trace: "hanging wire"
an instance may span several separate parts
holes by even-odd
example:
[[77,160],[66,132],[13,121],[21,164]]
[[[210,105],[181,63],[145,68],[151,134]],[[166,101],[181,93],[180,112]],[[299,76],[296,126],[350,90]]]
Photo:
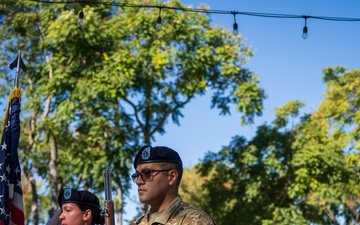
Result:
[[159,15],[156,22],[156,28],[157,30],[161,30],[162,26],[161,10],[161,9],[164,7],[160,6],[158,7],[159,9]]
[[236,16],[237,12],[233,11],[231,13],[233,14],[234,18],[233,30],[233,34],[236,36],[239,34],[238,25],[236,21]]
[[[286,14],[263,13],[257,12],[244,12],[236,11],[216,10],[212,10],[193,8],[174,7],[168,6],[146,5],[135,4],[123,3],[109,2],[105,2],[90,0],[78,0],[60,1],[38,0],[26,0],[28,1],[35,2],[52,4],[77,3],[92,5],[103,5],[121,7],[146,8],[159,8],[159,15],[157,19],[156,25],[156,29],[160,30],[162,26],[161,9],[165,8],[166,9],[179,11],[196,12],[208,14],[232,14],[234,17],[233,32],[234,36],[239,34],[238,25],[236,22],[236,14],[240,15],[260,17],[275,18],[287,18],[285,19],[304,18],[305,20],[305,25],[303,28],[303,32],[302,36],[305,40],[308,36],[308,28],[306,23],[308,18],[331,21],[352,22],[359,22],[360,18],[353,18],[335,17],[313,16],[296,15]],[[83,14],[82,9],[79,13],[78,24],[81,25],[83,24],[84,12]]]
[[84,14],[82,10],[83,9],[81,9],[78,15],[77,25],[78,24],[80,26],[84,25],[83,24],[84,18]]
[[303,28],[302,38],[305,39],[307,39],[308,35],[307,18],[308,20],[309,16],[302,16],[305,20],[305,26]]
[[[160,6],[163,8],[173,10],[187,11],[192,12],[197,12],[211,14],[234,14],[234,12],[239,15],[243,15],[260,17],[279,18],[303,18],[303,15],[280,14],[269,13],[251,12],[232,11],[222,10],[214,10],[187,8],[178,7],[164,6]],[[159,5],[148,5],[132,4],[126,3],[104,2],[91,0],[61,1],[37,0],[27,0],[27,1],[53,4],[76,3],[85,3],[89,5],[103,5],[123,7],[146,8],[159,8]],[[320,20],[339,21],[345,21],[349,22],[354,21],[352,22],[360,21],[360,18],[353,18],[335,17],[313,16],[308,16],[308,18],[316,19]]]

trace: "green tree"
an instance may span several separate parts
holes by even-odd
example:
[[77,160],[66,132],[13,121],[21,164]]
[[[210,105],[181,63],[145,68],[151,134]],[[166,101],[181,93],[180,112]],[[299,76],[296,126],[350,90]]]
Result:
[[[0,4],[1,34],[1,73],[5,81],[1,94],[6,95],[12,78],[6,66],[9,60],[13,58],[18,49],[22,49],[30,71],[19,81],[25,93],[23,101],[23,131],[21,149],[25,174],[33,183],[31,190],[34,194],[32,211],[33,217],[26,217],[35,224],[40,223],[39,213],[35,175],[42,178],[52,198],[52,205],[45,208],[52,211],[56,209],[56,197],[60,188],[71,186],[89,189],[101,194],[103,178],[102,173],[106,165],[112,166],[114,174],[114,189],[117,195],[118,224],[121,224],[124,203],[123,199],[130,186],[129,174],[132,169],[132,159],[137,149],[143,144],[150,144],[156,133],[165,134],[165,124],[171,121],[179,125],[183,109],[193,99],[211,91],[212,95],[212,108],[218,108],[223,115],[229,114],[229,108],[233,103],[242,114],[241,119],[244,124],[253,122],[254,117],[261,114],[264,91],[259,87],[257,76],[243,66],[252,55],[251,51],[242,40],[223,28],[211,26],[207,15],[162,8],[163,25],[161,31],[154,28],[159,9],[150,7],[114,7],[110,4],[72,3],[44,3],[32,1],[6,0]],[[79,27],[76,22],[79,10],[84,12],[84,24]],[[186,7],[178,1],[174,0],[162,4],[171,7]],[[146,3],[138,0],[130,3],[140,5]],[[147,4],[157,4],[157,1],[146,1]]]
[[307,204],[318,209],[319,213],[322,217],[319,223],[326,224],[340,224],[343,219],[345,224],[358,224],[360,221],[359,215],[360,203],[360,178],[359,174],[360,170],[359,131],[359,115],[360,85],[359,70],[346,71],[344,67],[337,67],[323,69],[324,76],[323,80],[326,82],[327,86],[324,96],[324,100],[321,104],[318,111],[314,112],[308,119],[307,122],[301,125],[301,130],[294,143],[294,147],[302,150],[295,153],[293,162],[298,183],[293,185],[290,190],[292,195],[307,195]]
[[284,107],[276,109],[276,118],[270,126],[266,124],[259,126],[254,137],[248,141],[243,137],[235,136],[232,142],[217,153],[209,152],[202,162],[197,166],[202,175],[208,179],[203,188],[207,190],[202,198],[208,200],[203,204],[219,224],[324,224],[359,224],[360,194],[360,171],[359,132],[360,70],[347,71],[341,67],[324,69],[324,80],[328,86],[324,96],[324,100],[317,111],[299,118],[299,110],[304,104],[297,101],[288,102]]
[[203,186],[206,182],[206,178],[205,177],[201,177],[196,168],[185,168],[183,174],[179,189],[179,193],[185,202],[190,202],[195,206],[205,210],[206,212],[206,207],[202,207],[208,203],[208,201],[203,197],[208,195],[207,190],[209,189],[204,189]]

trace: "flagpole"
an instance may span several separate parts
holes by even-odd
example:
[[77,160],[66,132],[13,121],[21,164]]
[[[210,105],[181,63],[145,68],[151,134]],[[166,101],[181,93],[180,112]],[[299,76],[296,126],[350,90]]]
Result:
[[19,48],[18,52],[17,63],[17,69],[15,78],[14,83],[14,87],[19,87],[19,81],[20,65],[21,55],[21,51]]
[[19,81],[20,69],[21,69],[25,72],[27,71],[27,67],[26,66],[22,60],[21,57],[21,52],[19,48],[18,54],[15,60],[11,63],[10,63],[9,67],[11,70],[16,67],[17,69],[15,78],[14,83],[14,88],[17,87],[19,88]]

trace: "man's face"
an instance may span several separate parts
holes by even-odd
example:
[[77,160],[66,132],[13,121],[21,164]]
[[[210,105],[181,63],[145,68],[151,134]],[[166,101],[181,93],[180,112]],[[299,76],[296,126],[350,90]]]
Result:
[[158,163],[148,163],[146,164],[141,164],[137,166],[136,171],[138,175],[136,182],[138,186],[138,190],[139,198],[140,202],[148,204],[152,206],[160,206],[164,200],[165,197],[170,187],[169,182],[170,180],[167,172],[170,170],[163,170]]

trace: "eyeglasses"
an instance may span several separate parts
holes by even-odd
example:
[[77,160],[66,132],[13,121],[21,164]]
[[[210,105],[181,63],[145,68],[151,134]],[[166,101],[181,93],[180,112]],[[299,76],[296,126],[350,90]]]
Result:
[[147,181],[146,180],[150,179],[151,174],[157,172],[159,173],[156,174],[151,176],[154,177],[161,172],[167,172],[173,169],[165,169],[163,170],[145,170],[141,172],[137,172],[131,175],[132,180],[135,184],[137,182],[139,175],[143,181]]

